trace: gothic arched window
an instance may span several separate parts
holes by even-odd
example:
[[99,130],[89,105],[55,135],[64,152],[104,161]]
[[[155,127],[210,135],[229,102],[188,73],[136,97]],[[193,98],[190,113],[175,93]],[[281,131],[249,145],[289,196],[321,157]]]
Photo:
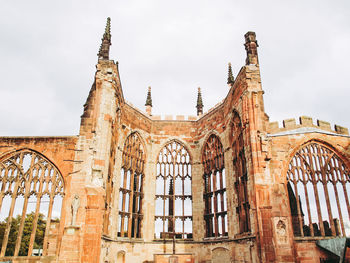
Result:
[[204,192],[205,212],[204,216],[206,224],[206,237],[215,237],[226,236],[228,235],[227,230],[228,230],[227,223],[227,208],[226,185],[224,157],[224,149],[219,139],[216,135],[212,134],[206,142],[203,150],[202,161],[204,169],[204,177],[205,187]]
[[174,234],[176,238],[185,239],[192,238],[192,203],[191,164],[190,155],[183,145],[176,141],[172,141],[164,146],[157,159],[156,194],[155,221],[155,238],[171,238]]
[[0,257],[9,256],[30,256],[34,254],[33,250],[38,250],[40,255],[52,255],[52,250],[56,249],[49,246],[49,234],[51,239],[51,234],[58,231],[62,201],[64,194],[64,181],[58,169],[47,159],[43,155],[27,149],[18,151],[7,156],[0,161],[0,221],[3,231],[0,235],[1,252]]
[[241,121],[239,115],[236,113],[234,113],[233,120],[231,124],[231,139],[233,154],[233,167],[235,174],[235,188],[237,196],[237,204],[236,211],[238,216],[239,228],[239,233],[244,233],[250,231],[250,223],[249,212],[250,208],[248,196],[248,180],[247,165],[245,156],[245,152],[243,136],[243,130]]
[[289,164],[289,168],[287,172],[287,185],[292,217],[293,229],[295,236],[348,236],[350,233],[350,222],[349,218],[350,214],[349,198],[350,190],[350,174],[349,170],[344,163],[333,150],[318,143],[312,142],[302,147],[293,157]]
[[144,148],[138,133],[132,133],[127,138],[124,147],[122,155],[121,178],[119,202],[119,227],[118,236],[132,238],[141,238],[141,225],[143,217],[142,209],[144,170],[145,158]]

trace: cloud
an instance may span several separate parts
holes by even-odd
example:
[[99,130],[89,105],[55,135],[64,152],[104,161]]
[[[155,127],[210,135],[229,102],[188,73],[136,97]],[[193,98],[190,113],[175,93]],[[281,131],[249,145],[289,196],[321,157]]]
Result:
[[85,101],[93,80],[98,49],[107,15],[112,17],[112,37],[111,58],[119,61],[121,78],[125,98],[143,110],[148,86],[152,85],[153,109],[154,114],[176,114],[194,115],[197,86],[202,88],[205,111],[227,96],[227,62],[232,61],[234,74],[238,73],[245,60],[244,33],[250,30],[256,31],[259,45],[259,56],[266,111],[273,121],[306,115],[350,127],[350,121],[347,113],[349,93],[347,78],[350,55],[349,3],[345,1],[271,1],[188,1],[180,0],[175,2],[155,0],[147,1],[97,1],[51,2],[43,1],[29,2],[16,0],[2,4],[0,13],[1,33],[0,51],[1,101],[0,109],[1,135],[71,135],[78,134],[80,119]]

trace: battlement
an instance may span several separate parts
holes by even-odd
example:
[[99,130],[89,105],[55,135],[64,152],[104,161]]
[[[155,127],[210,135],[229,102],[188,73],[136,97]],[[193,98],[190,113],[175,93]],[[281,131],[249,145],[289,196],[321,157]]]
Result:
[[187,116],[183,115],[175,115],[177,116],[169,115],[164,115],[166,116],[158,115],[155,115],[151,116],[151,119],[154,120],[173,121],[195,121],[199,118],[197,116],[193,116],[191,115]]
[[268,125],[267,129],[268,133],[273,134],[288,131],[306,127],[311,128],[315,128],[321,130],[322,130],[333,133],[344,135],[349,135],[349,133],[348,128],[343,127],[338,125],[334,125],[334,130],[332,130],[330,123],[322,120],[317,120],[315,125],[312,118],[307,116],[300,116],[298,124],[294,118],[288,119],[283,120],[283,127],[279,127],[279,123],[277,121],[275,122],[270,122]]
[[130,102],[129,101],[125,101],[126,106],[127,105],[144,116],[152,120],[159,121],[194,121],[198,120],[198,117],[196,116],[191,115],[187,116],[183,115],[175,115],[177,116],[169,115],[149,115],[135,106]]

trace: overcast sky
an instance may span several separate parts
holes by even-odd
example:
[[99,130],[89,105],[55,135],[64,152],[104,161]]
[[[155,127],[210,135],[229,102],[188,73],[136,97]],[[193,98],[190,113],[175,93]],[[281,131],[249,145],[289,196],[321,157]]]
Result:
[[63,1],[1,1],[0,16],[0,136],[25,135],[78,135],[81,114],[94,77],[97,55],[107,16],[111,16],[112,28],[112,42],[110,58],[118,61],[125,99],[143,111],[148,86],[152,86],[153,114],[196,115],[197,88],[201,86],[205,112],[227,96],[227,63],[232,62],[234,77],[245,63],[244,34],[248,31],[256,31],[259,47],[259,56],[266,111],[272,122],[305,115],[350,128],[349,104],[350,18],[350,1],[315,0],[301,1],[238,1],[234,0],[220,1],[159,0],[135,1],[91,1],[85,0]]

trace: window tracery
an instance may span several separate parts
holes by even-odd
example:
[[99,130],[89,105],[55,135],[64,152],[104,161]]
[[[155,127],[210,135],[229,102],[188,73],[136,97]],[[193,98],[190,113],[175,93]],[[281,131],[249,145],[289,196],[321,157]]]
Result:
[[227,236],[227,208],[226,185],[224,157],[224,152],[223,147],[219,139],[216,135],[212,134],[206,142],[203,150],[202,161],[204,169],[204,181],[205,185],[204,194],[205,210],[204,217],[206,224],[206,237],[214,237]]
[[176,141],[172,141],[163,147],[158,156],[157,161],[156,191],[155,224],[155,238],[167,238],[174,234],[176,238],[183,239],[192,238],[192,187],[191,164],[190,155],[183,145]]
[[[64,181],[59,171],[52,163],[39,153],[29,150],[21,150],[7,157],[0,162],[0,202],[1,216],[0,220],[4,220],[4,231],[0,238],[1,248],[0,257],[7,256],[32,256],[34,249],[38,249],[42,251],[42,255],[48,255],[48,248],[49,230],[53,227],[58,227],[62,201],[64,194]],[[16,234],[13,234],[15,230]]]
[[119,227],[118,236],[132,238],[141,238],[141,225],[143,217],[142,210],[143,188],[144,172],[145,158],[144,147],[138,134],[139,133],[133,133],[128,136],[124,145],[122,156],[121,178],[119,204]]
[[231,124],[232,128],[231,138],[233,154],[233,166],[235,173],[235,188],[237,196],[237,203],[236,212],[238,216],[239,228],[239,233],[244,233],[250,231],[250,223],[249,212],[250,208],[248,196],[248,181],[247,164],[245,156],[245,152],[243,134],[243,129],[241,121],[239,115],[236,113],[234,113],[233,120]]
[[350,208],[349,204],[350,184],[350,172],[343,162],[334,151],[318,143],[311,142],[300,149],[293,157],[289,164],[289,168],[287,172],[287,185],[292,218],[294,236],[344,236],[350,234]]

